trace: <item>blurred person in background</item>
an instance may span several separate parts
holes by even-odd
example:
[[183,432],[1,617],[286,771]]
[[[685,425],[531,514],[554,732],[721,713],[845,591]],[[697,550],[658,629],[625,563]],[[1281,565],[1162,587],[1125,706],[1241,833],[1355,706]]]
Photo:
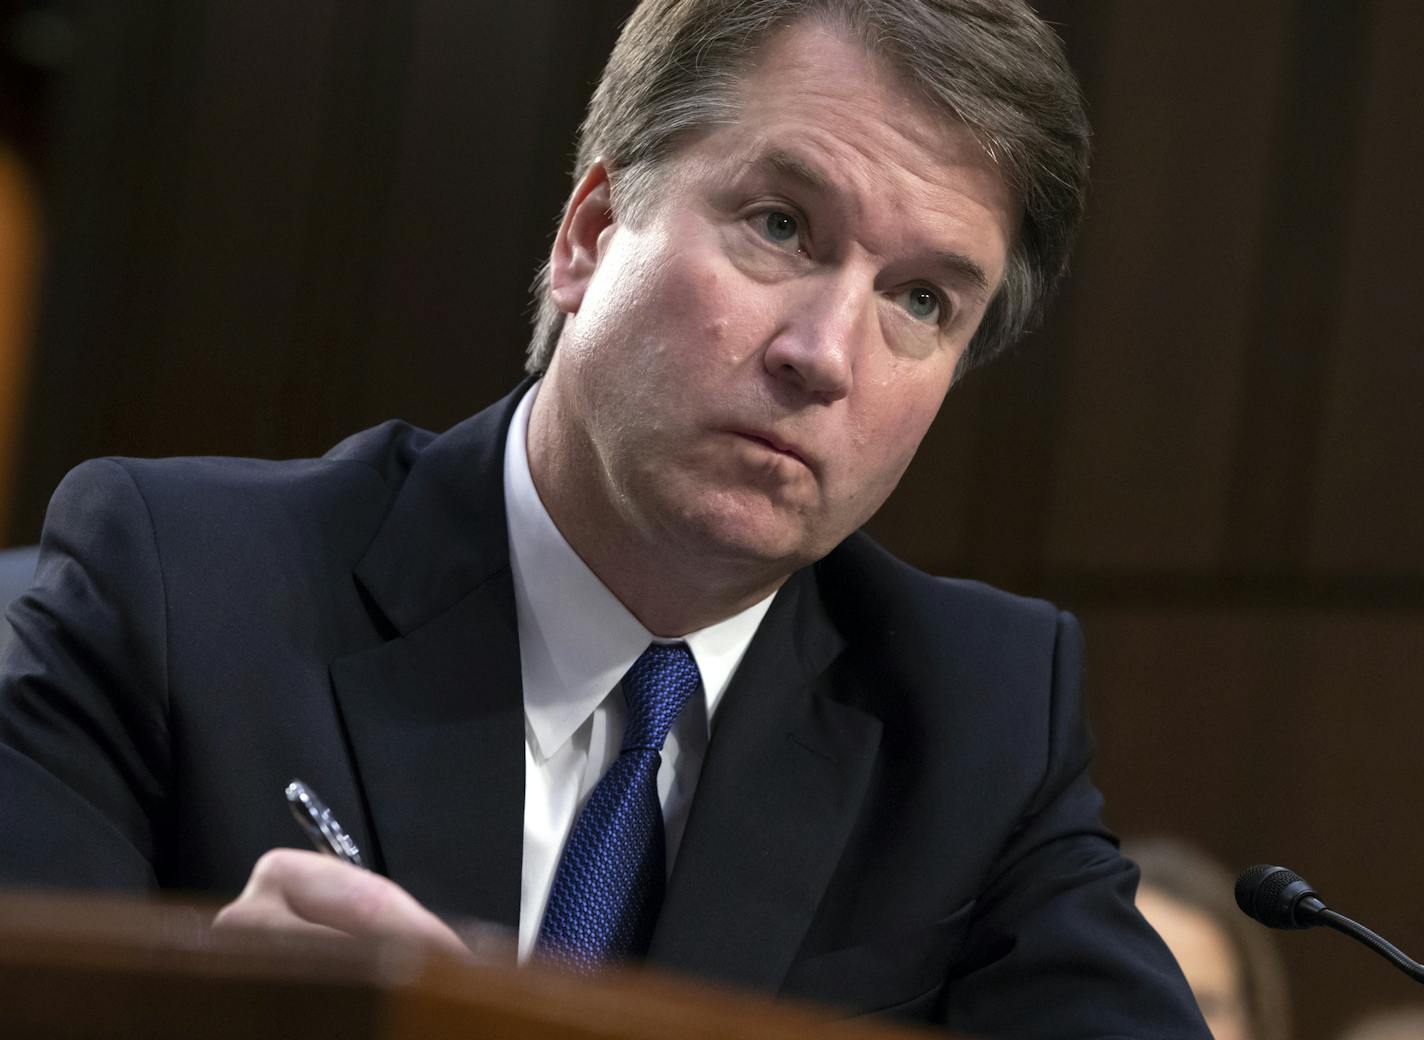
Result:
[[1234,878],[1224,867],[1197,848],[1176,839],[1156,838],[1124,844],[1124,855],[1138,863],[1142,876],[1137,895],[1137,908],[1161,936],[1177,960],[1216,1040],[1287,1040],[1290,1035],[1290,1010],[1284,968],[1271,934],[1240,912],[1234,898]]
[[1340,1034],[1339,1040],[1421,1040],[1424,1036],[1424,1005],[1411,1005],[1371,1014],[1357,1021]]

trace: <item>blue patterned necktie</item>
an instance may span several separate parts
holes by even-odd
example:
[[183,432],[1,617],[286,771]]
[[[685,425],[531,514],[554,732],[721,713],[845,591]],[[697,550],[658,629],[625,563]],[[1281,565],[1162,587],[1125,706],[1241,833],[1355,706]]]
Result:
[[586,974],[609,962],[645,955],[661,904],[665,881],[665,839],[657,785],[662,746],[678,713],[700,681],[698,669],[686,644],[651,644],[621,681],[628,712],[620,755],[596,785],[574,823],[558,866],[536,946],[543,959]]

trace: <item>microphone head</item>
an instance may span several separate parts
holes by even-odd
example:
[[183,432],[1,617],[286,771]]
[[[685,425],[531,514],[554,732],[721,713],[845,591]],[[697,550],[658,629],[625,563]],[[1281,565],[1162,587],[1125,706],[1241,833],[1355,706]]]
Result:
[[1235,886],[1235,895],[1238,906],[1250,917],[1272,928],[1294,929],[1308,927],[1316,923],[1315,914],[1324,907],[1315,892],[1307,882],[1297,874],[1285,867],[1264,864],[1250,867],[1240,873]]

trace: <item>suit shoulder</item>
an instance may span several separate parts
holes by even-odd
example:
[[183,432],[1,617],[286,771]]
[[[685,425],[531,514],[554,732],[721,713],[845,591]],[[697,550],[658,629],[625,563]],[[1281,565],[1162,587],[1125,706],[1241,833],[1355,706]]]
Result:
[[[843,666],[858,678],[846,687],[862,691],[852,700],[899,734],[979,732],[981,751],[1004,760],[1044,762],[1054,741],[1043,720],[1068,719],[1073,714],[1055,709],[1055,701],[1076,699],[1082,645],[1075,620],[1047,601],[1015,595],[976,581],[935,577],[904,563],[862,534],[847,539],[816,568],[819,597],[847,645]],[[989,718],[1013,722],[993,729],[993,740],[982,725]]]
[[387,484],[396,485],[402,482],[421,453],[435,438],[435,434],[399,420],[389,420],[377,426],[357,433],[340,442],[323,456],[325,460],[335,462],[356,462],[374,470]]
[[356,490],[369,493],[383,487],[391,491],[398,489],[416,458],[434,435],[399,421],[390,421],[346,438],[323,456],[315,458],[273,459],[220,456],[183,456],[153,459],[113,456],[84,462],[66,477],[66,483],[102,486],[126,478],[152,506],[176,496],[186,509],[203,508],[203,502],[219,504],[237,497],[249,508],[257,507],[268,494],[289,508],[305,496],[315,500]]
[[834,615],[855,625],[919,630],[927,626],[941,633],[949,626],[968,632],[989,631],[1004,639],[1017,633],[1050,636],[1063,612],[1046,600],[1016,595],[978,581],[930,575],[894,556],[866,534],[858,532],[843,542],[817,566],[818,583]]
[[124,515],[140,516],[157,531],[186,541],[210,539],[210,544],[297,535],[300,530],[341,530],[356,542],[370,537],[418,456],[434,435],[400,422],[389,422],[349,437],[322,457],[284,460],[207,456],[149,459],[110,457],[82,462],[63,479],[51,502],[45,526],[82,530],[114,521]]

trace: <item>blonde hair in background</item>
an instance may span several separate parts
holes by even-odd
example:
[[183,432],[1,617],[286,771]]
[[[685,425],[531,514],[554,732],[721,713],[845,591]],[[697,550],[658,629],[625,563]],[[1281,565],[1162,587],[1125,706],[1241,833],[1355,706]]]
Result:
[[1284,966],[1271,933],[1242,913],[1234,900],[1234,875],[1204,852],[1178,839],[1159,837],[1123,843],[1123,853],[1140,866],[1143,886],[1149,886],[1173,900],[1204,915],[1215,924],[1236,954],[1241,970],[1241,986],[1252,1036],[1257,1040],[1288,1040],[1292,1035],[1290,1002]]
[[1413,1005],[1372,1014],[1350,1026],[1340,1035],[1340,1040],[1421,1040],[1424,1036],[1424,1005]]

